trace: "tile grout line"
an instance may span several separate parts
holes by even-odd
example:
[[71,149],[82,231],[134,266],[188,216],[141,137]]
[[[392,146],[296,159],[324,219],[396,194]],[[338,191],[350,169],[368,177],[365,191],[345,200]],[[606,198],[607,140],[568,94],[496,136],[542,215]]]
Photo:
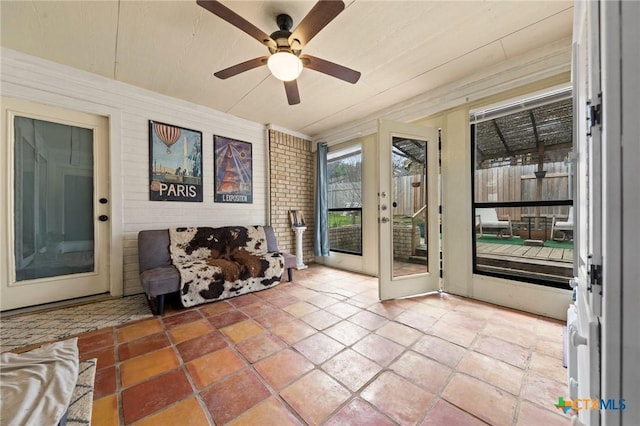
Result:
[[[198,312],[199,318],[185,322],[187,324],[204,319],[213,327],[212,333],[218,334],[235,356],[239,357],[243,364],[242,368],[224,376],[217,378],[201,390],[203,391],[246,370],[250,372],[269,390],[269,396],[263,399],[237,415],[234,420],[254,409],[269,398],[273,397],[297,420],[307,424],[301,416],[259,372],[255,368],[256,364],[273,356],[280,351],[288,349],[304,358],[313,365],[312,369],[297,377],[281,389],[283,390],[315,371],[322,372],[345,388],[349,392],[349,397],[330,412],[320,423],[326,423],[330,421],[347,406],[357,399],[362,401],[384,417],[396,423],[388,414],[377,406],[362,398],[361,393],[379,378],[383,374],[388,372],[397,375],[413,385],[432,395],[429,405],[423,408],[418,421],[423,421],[428,417],[438,400],[442,400],[476,419],[480,418],[441,396],[457,373],[474,379],[515,397],[516,401],[512,421],[513,425],[518,422],[521,412],[521,408],[526,402],[548,413],[554,411],[541,406],[536,402],[523,398],[528,376],[534,374],[557,383],[553,377],[530,370],[531,363],[538,343],[545,340],[541,333],[543,324],[539,321],[548,319],[540,316],[528,317],[533,320],[533,343],[527,347],[527,358],[523,368],[517,366],[496,357],[477,351],[480,340],[484,337],[493,337],[508,344],[519,345],[502,339],[498,336],[483,333],[490,324],[490,320],[497,312],[492,312],[491,316],[484,318],[482,327],[475,331],[469,330],[475,334],[469,345],[463,346],[431,333],[433,326],[439,322],[447,313],[456,312],[477,320],[474,316],[464,311],[455,308],[462,307],[465,299],[455,299],[456,305],[443,306],[439,303],[414,302],[403,302],[391,305],[402,309],[400,313],[393,314],[389,313],[383,314],[371,309],[375,305],[380,306],[380,301],[370,303],[360,301],[356,304],[349,303],[359,299],[367,301],[370,290],[367,285],[357,286],[358,291],[353,296],[348,296],[338,293],[328,297],[341,297],[328,305],[319,306],[307,301],[317,296],[306,298],[297,297],[293,294],[303,294],[308,291],[315,292],[319,296],[325,293],[316,289],[320,285],[315,278],[308,281],[309,286],[297,283],[283,288],[285,294],[295,298],[300,302],[308,303],[318,308],[315,312],[322,311],[336,316],[340,320],[330,325],[319,329],[302,319],[305,315],[299,317],[289,314],[292,320],[300,321],[315,330],[313,334],[290,342],[271,331],[279,325],[264,326],[256,319],[270,313],[263,313],[253,316],[243,311],[243,307],[248,306],[254,303],[244,304],[237,306],[230,302],[231,309],[227,312],[239,312],[246,316],[252,323],[260,326],[263,331],[258,335],[265,335],[284,343],[285,347],[280,347],[276,352],[252,362],[240,352],[238,345],[250,337],[236,342],[220,330],[232,326],[240,321],[217,328],[208,319],[216,315],[206,316],[202,306],[191,308]],[[451,371],[436,393],[427,390],[412,379],[396,372],[391,367],[407,354],[413,352],[434,362],[445,365],[440,361],[416,349],[416,345],[425,336],[438,339],[464,349],[464,353],[452,367],[447,366]],[[490,381],[473,376],[458,370],[465,357],[472,353],[489,357],[495,361],[523,370],[523,374],[519,392],[515,395]],[[381,369],[355,391],[323,368],[325,364],[338,355],[348,350],[352,350],[378,365]],[[137,419],[135,423],[168,409],[193,396],[197,399],[200,407],[209,422],[213,424],[213,418],[199,392],[183,358],[178,348],[179,343],[175,343],[170,334],[165,319],[190,311],[171,313],[165,317],[154,317],[161,323],[162,331],[179,363],[179,367],[186,376],[191,388],[191,394],[168,405],[162,407]],[[372,335],[385,339],[401,346],[402,350],[384,366],[355,350],[353,346],[366,337]],[[342,347],[339,351],[318,363],[311,361],[295,346],[307,339],[319,334],[339,343]],[[446,311],[442,314],[425,330],[420,329],[400,321],[398,317],[406,312],[421,312],[412,310],[412,303],[420,304]],[[120,360],[120,346],[138,339],[134,339],[120,343],[118,339],[118,330],[133,324],[127,324],[120,327],[115,326],[111,327],[113,339],[114,363],[114,374],[116,374],[116,398],[120,423],[124,425],[124,417],[120,371],[122,363],[132,359]],[[403,344],[378,333],[386,324],[397,324],[417,331],[421,334],[411,343]],[[327,333],[333,326],[348,323],[365,329],[367,333],[347,345]],[[365,312],[382,317],[386,320],[377,327],[370,329],[349,320],[360,312]],[[359,311],[343,317],[326,309],[339,303],[346,303],[357,308]],[[259,302],[274,308],[275,312],[288,313],[285,309],[271,302],[279,297],[259,298]],[[139,382],[135,383],[127,388],[152,379],[168,372],[168,370]],[[516,313],[520,312],[497,307],[499,312]],[[337,276],[331,278],[330,282],[335,282],[341,278]],[[539,353],[548,357],[556,357],[543,352]],[[466,328],[455,323],[450,323],[457,327]],[[145,355],[154,351],[142,353],[136,356]],[[508,327],[518,330],[520,327]],[[446,325],[448,321],[441,321]]]

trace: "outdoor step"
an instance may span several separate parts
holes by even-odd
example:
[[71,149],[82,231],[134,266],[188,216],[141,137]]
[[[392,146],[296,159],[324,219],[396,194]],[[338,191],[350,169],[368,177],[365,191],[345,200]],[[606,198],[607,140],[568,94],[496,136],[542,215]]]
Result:
[[512,257],[503,255],[485,254],[477,254],[477,264],[479,265],[510,270],[512,274],[517,271],[521,271],[538,274],[548,275],[558,277],[569,278],[573,277],[573,267],[572,263],[564,262],[558,262],[540,259]]
[[413,255],[415,256],[410,256],[408,260],[406,261],[409,263],[424,265],[428,264],[427,263],[427,261],[426,252],[424,256]]
[[480,270],[487,272],[491,272],[498,273],[525,278],[541,279],[546,280],[560,284],[568,285],[569,278],[564,275],[558,275],[536,272],[532,272],[521,270],[516,270],[508,268],[489,265],[482,265]]

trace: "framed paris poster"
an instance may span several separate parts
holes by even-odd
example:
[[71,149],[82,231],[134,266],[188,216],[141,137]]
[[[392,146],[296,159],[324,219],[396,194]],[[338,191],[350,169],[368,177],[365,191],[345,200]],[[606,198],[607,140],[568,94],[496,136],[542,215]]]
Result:
[[214,135],[214,201],[225,203],[252,203],[253,199],[252,170],[252,144],[220,136]]
[[203,202],[202,165],[202,132],[149,120],[149,150],[150,154],[149,177],[150,181],[149,192],[151,201],[172,201]]

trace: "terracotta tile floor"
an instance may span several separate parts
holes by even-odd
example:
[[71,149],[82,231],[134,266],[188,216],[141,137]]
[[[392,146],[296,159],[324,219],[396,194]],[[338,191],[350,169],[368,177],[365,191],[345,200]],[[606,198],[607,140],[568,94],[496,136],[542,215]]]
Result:
[[560,414],[553,405],[566,391],[562,361],[562,323],[446,294],[436,294],[412,299],[377,302],[377,279],[314,265],[307,270],[296,271],[294,283],[285,282],[272,289],[189,309],[168,308],[163,316],[79,335],[81,359],[99,356],[92,424],[97,425],[224,425],[298,425],[302,424],[349,425],[568,425],[570,420]]

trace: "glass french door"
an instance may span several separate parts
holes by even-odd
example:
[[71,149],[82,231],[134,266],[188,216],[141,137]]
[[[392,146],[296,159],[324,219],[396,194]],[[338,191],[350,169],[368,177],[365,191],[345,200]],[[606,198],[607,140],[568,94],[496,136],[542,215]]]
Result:
[[379,167],[379,233],[380,237],[379,266],[379,296],[381,300],[410,296],[439,290],[439,242],[437,130],[425,127],[385,120],[381,120],[378,125]]
[[8,130],[6,144],[9,153],[3,178],[8,181],[3,187],[6,202],[5,206],[6,240],[10,243],[1,249],[7,251],[2,267],[2,310],[19,308],[102,293],[109,291],[108,263],[109,245],[108,147],[106,118],[39,105],[13,99],[3,98],[2,128]]

